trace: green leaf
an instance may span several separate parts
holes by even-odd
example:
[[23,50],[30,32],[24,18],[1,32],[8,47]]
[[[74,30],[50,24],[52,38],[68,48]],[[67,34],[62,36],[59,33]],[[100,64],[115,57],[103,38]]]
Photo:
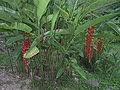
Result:
[[33,0],[34,3],[37,7],[39,3],[39,0]]
[[120,2],[120,0],[97,0],[97,1],[88,6],[84,11],[86,13],[90,12],[97,9],[101,8],[105,6],[110,5],[114,3]]
[[0,32],[12,32],[12,30],[6,29],[1,29],[0,27]]
[[47,20],[48,22],[52,20],[53,16],[53,14],[51,14],[47,16]]
[[55,34],[58,35],[63,35],[70,34],[69,30],[63,29],[56,29],[56,30]]
[[13,9],[17,9],[19,6],[21,2],[21,0],[2,0],[10,4]]
[[31,27],[36,31],[38,28],[36,24],[27,19],[23,19],[24,20],[22,20],[24,24],[25,22],[25,24],[30,26]]
[[13,27],[8,25],[4,23],[0,23],[0,28],[5,29],[11,29],[9,30],[14,29],[15,29],[19,30],[30,33],[32,30],[32,28],[27,25],[23,23],[15,23]]
[[25,53],[23,57],[28,59],[29,58],[33,57],[34,56],[39,53],[39,49],[36,47],[35,47],[32,49],[27,51],[27,53]]
[[[84,10],[80,9],[76,17],[75,21],[78,21],[79,19],[79,17],[84,17],[86,14],[92,11],[99,9],[108,5],[110,5],[114,3],[120,2],[120,0],[95,0],[97,1],[93,3],[86,7]],[[80,15],[81,15],[82,16],[80,16]]]
[[73,59],[71,63],[72,67],[77,71],[79,75],[83,77],[85,80],[86,78],[86,74],[82,68],[78,65],[76,59]]
[[52,41],[52,45],[53,45],[60,49],[64,54],[67,53],[64,47],[58,42],[54,39],[52,39],[51,43]]
[[6,12],[1,12],[0,10],[0,19],[11,23],[14,22],[16,21],[10,16],[11,15],[4,13]]
[[67,67],[64,67],[60,68],[58,72],[57,73],[56,79],[57,78],[59,78],[64,72],[66,68]]
[[64,18],[68,18],[69,16],[69,14],[64,10],[62,8],[55,4],[56,6],[60,11],[64,17]]
[[0,35],[0,38],[6,38],[15,37],[15,35]]
[[[35,15],[35,7],[33,5],[26,3],[23,8],[22,11],[23,14],[24,12],[25,16],[26,16],[28,17],[21,20],[27,19],[26,20],[28,21],[29,20],[34,21]],[[30,19],[28,19],[28,18],[29,18]]]
[[[56,34],[54,35],[64,35],[69,34],[71,33],[67,30],[63,29],[56,29],[54,33]],[[51,31],[47,31],[49,32],[45,32],[44,35],[45,36],[51,36]]]
[[81,50],[80,49],[79,54],[81,57],[84,57],[83,51]]
[[90,26],[98,24],[102,22],[115,16],[119,15],[119,13],[114,13],[112,14],[108,14],[100,17],[93,20],[91,20],[87,22],[83,25],[80,25],[78,26],[76,31],[75,32],[76,37],[80,32],[81,32],[88,29]]
[[50,1],[51,0],[34,0],[34,3],[37,4],[38,3],[37,8],[37,12],[38,22],[40,20],[45,11],[47,6]]
[[33,41],[30,47],[31,47],[29,50],[33,49],[37,44],[39,44],[42,39],[42,36],[38,37],[36,37]]
[[78,73],[80,75],[85,79],[86,79],[86,75],[83,69],[76,64],[72,63],[72,66]]
[[32,28],[27,25],[23,23],[15,23],[14,27],[12,27],[12,29],[16,29],[19,30],[30,33],[32,30]]
[[5,23],[0,23],[0,28],[5,29],[11,29],[11,27]]
[[8,22],[15,22],[15,21],[20,19],[19,14],[19,13],[11,9],[1,6],[0,7],[0,19],[4,20]]
[[114,23],[110,22],[107,23],[109,27],[111,27],[119,36],[120,34],[120,27]]
[[54,13],[52,20],[51,32],[53,33],[53,31],[55,24],[56,21],[59,13],[59,11],[58,11]]
[[13,51],[12,56],[16,61],[22,51],[22,48],[21,50],[22,46],[20,44],[16,46],[14,52]]
[[22,35],[18,35],[20,36],[12,37],[5,42],[7,43],[5,44],[10,45],[19,40],[24,39]]

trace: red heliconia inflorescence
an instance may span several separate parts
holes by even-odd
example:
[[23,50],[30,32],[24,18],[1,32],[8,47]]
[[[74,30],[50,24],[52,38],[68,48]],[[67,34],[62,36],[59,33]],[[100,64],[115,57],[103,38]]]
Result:
[[[22,46],[22,53],[25,54],[27,52],[26,49],[27,51],[30,47],[30,40],[29,39],[25,39],[24,44],[22,44],[23,48]],[[27,72],[28,72],[29,66],[28,60],[25,58],[24,59],[25,67]]]
[[89,62],[90,62],[93,56],[94,50],[94,46],[92,44],[92,40],[93,42],[94,36],[92,36],[96,34],[94,34],[95,30],[92,29],[96,26],[91,26],[93,27],[89,27],[87,31],[86,44],[86,49],[85,47],[86,51],[85,49],[86,54],[86,58],[90,59],[89,60]]
[[105,40],[102,38],[98,38],[97,49],[97,54],[101,54],[102,50],[103,44],[102,40]]

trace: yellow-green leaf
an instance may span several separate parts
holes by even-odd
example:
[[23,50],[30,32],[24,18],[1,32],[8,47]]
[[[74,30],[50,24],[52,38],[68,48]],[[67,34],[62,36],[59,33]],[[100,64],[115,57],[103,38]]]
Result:
[[34,56],[39,53],[39,49],[36,47],[35,47],[32,49],[27,51],[26,55],[25,53],[23,57],[26,58],[30,58]]

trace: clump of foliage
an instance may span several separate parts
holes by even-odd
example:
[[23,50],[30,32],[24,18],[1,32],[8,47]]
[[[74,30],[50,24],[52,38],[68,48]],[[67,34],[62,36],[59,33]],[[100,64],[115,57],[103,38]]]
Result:
[[[31,75],[33,80],[32,85],[34,87],[42,88],[49,90],[54,88],[62,90],[65,90],[65,88],[73,88],[70,90],[77,89],[82,89],[93,88],[108,88],[104,85],[111,86],[116,88],[119,87],[119,83],[120,79],[117,83],[113,83],[105,84],[108,77],[111,82],[115,77],[119,75],[120,70],[119,69],[119,62],[120,62],[118,53],[120,48],[116,49],[119,45],[120,34],[119,21],[120,20],[119,15],[120,14],[119,7],[119,0],[59,0],[1,0],[0,5],[0,32],[4,32],[4,35],[1,35],[0,38],[5,38],[6,41],[5,44],[7,46],[7,50],[8,54],[6,55],[4,59],[8,64],[12,68],[16,68],[18,72],[26,74]],[[95,79],[99,81],[100,85],[99,87],[93,87],[84,82],[86,80],[90,80]],[[74,83],[79,83],[73,87],[69,86]],[[99,74],[103,74],[102,78]],[[94,74],[91,77],[90,73]],[[95,28],[95,30],[92,29]]]

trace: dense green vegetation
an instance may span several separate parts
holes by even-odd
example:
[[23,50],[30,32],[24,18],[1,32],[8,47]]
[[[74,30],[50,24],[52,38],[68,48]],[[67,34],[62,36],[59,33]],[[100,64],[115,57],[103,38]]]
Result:
[[[20,75],[31,77],[32,81],[30,84],[31,87],[40,90],[54,90],[52,89],[59,90],[105,90],[111,87],[115,90],[120,90],[120,16],[120,0],[0,0],[0,39],[4,41],[0,46],[0,47],[5,48],[3,51],[0,51],[0,68],[11,69],[15,72],[16,70]],[[90,84],[89,80],[93,80]]]

